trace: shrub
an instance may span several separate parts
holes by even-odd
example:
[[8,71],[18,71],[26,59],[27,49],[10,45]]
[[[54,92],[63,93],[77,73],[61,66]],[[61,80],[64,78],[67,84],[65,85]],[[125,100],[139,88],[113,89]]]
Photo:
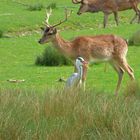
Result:
[[51,9],[49,8],[54,9],[56,8],[56,3],[50,3],[47,7],[47,9]]
[[48,66],[52,66],[65,65],[70,65],[72,64],[71,60],[67,58],[58,52],[55,48],[51,47],[47,47],[41,56],[38,56],[35,62],[36,65]]
[[4,37],[3,36],[3,32],[4,31],[0,30],[0,38]]
[[136,31],[130,38],[129,41],[129,45],[140,45],[140,30]]
[[40,3],[35,3],[37,4],[29,5],[27,9],[31,11],[40,11],[43,7],[44,6]]

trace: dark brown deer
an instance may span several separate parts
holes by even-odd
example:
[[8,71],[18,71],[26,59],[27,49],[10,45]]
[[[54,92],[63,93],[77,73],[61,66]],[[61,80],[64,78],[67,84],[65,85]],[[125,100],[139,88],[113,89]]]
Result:
[[[53,25],[48,24],[48,20],[50,15],[52,14],[48,13],[47,12],[46,27],[42,37],[39,41],[40,44],[49,43],[47,42],[52,42],[53,46],[60,52],[64,55],[69,57],[73,60],[75,61],[77,57],[81,56],[82,57],[83,57],[86,62],[93,61],[91,60],[105,61],[109,62],[113,67],[117,73],[118,75],[118,81],[117,86],[115,92],[115,94],[118,94],[123,76],[124,72],[127,72],[131,79],[133,80],[134,78],[133,70],[132,69],[127,62],[126,56],[128,48],[126,41],[120,37],[119,37],[115,35],[108,35],[88,36],[81,36],[77,37],[72,41],[68,41],[63,39],[60,35],[56,28],[59,25],[67,21],[68,16],[68,12],[66,12],[66,16],[64,20],[57,24]],[[84,82],[86,77],[86,73],[85,73],[82,80],[83,80],[83,84]]]
[[114,15],[115,20],[117,25],[119,24],[118,17],[118,11],[122,11],[130,9],[133,9],[135,11],[135,15],[130,22],[132,24],[134,20],[138,17],[138,23],[140,23],[140,10],[138,9],[138,5],[140,2],[140,0],[73,0],[71,1],[75,4],[81,4],[81,5],[77,13],[79,15],[86,12],[90,12],[93,13],[102,11],[104,14],[104,27],[105,29],[108,20],[108,16],[113,13]]

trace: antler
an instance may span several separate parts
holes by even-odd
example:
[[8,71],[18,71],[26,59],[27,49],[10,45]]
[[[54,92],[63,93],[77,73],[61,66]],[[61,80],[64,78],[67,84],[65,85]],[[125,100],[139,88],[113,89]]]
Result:
[[46,9],[46,14],[45,25],[49,27],[50,27],[49,20],[49,18],[52,14],[52,9],[50,7],[49,13]]
[[71,15],[72,11],[73,10],[67,11],[69,10],[65,8],[65,19],[54,25],[52,26],[55,27],[67,21],[68,17]]
[[75,4],[78,4],[82,2],[82,0],[73,0],[71,1]]

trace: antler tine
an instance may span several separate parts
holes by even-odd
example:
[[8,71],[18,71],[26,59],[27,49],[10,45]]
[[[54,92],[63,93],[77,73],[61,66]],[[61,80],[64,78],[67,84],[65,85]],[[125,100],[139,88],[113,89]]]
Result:
[[71,9],[69,12],[67,8],[65,8],[65,19],[54,25],[52,26],[55,27],[67,21],[68,17],[71,15],[72,11]]
[[46,9],[46,14],[45,25],[49,27],[50,27],[49,20],[49,19],[52,14],[52,9],[50,7],[49,13]]

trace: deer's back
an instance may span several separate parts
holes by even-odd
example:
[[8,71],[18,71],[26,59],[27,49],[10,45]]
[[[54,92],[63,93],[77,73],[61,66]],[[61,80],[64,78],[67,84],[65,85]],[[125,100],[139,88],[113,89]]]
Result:
[[[116,11],[121,11],[125,10],[130,9],[132,8],[132,4],[133,2],[138,3],[140,2],[140,0],[96,0],[97,2],[96,1],[97,5],[95,6],[99,7],[100,10],[105,12],[110,13]],[[92,3],[91,0],[90,3]]]
[[132,2],[136,1],[138,0],[116,0],[117,8],[118,6],[118,11],[122,11],[125,10],[133,8],[132,7]]
[[113,57],[118,56],[122,56],[122,57],[126,55],[127,51],[127,44],[125,40],[120,37],[113,35],[99,35],[97,36],[83,36],[76,38],[73,42],[74,46],[73,47],[73,52],[78,52],[77,54],[87,59],[93,58],[98,59],[107,59],[107,60],[112,58]]

